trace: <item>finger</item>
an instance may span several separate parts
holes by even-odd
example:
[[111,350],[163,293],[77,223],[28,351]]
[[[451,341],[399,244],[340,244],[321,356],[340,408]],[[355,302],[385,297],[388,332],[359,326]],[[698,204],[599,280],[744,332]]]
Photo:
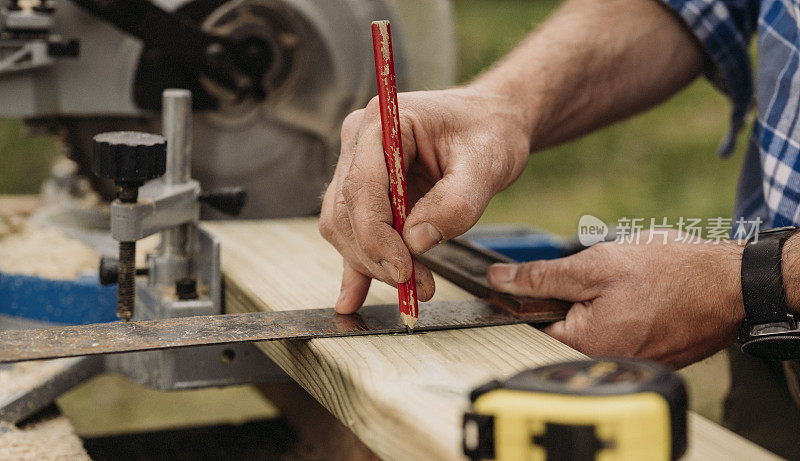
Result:
[[491,286],[497,290],[516,295],[540,298],[552,298],[576,302],[591,299],[592,283],[592,265],[580,264],[576,263],[578,255],[552,260],[542,260],[519,264],[494,264],[488,269],[487,277]]
[[388,276],[382,267],[369,261],[358,248],[355,239],[354,233],[342,190],[344,181],[352,165],[359,136],[362,131],[366,111],[362,109],[351,113],[344,121],[341,134],[342,146],[340,155],[332,181],[324,195],[319,226],[321,234],[342,254],[345,260],[350,263],[351,267],[363,274],[371,275],[391,285],[396,283],[392,277]]
[[545,333],[563,343],[565,335],[565,320],[561,320],[553,323],[541,329]]
[[462,167],[444,175],[426,194],[417,201],[410,213],[406,222],[403,235],[405,241],[414,254],[422,254],[439,243],[464,233],[478,221],[494,193],[494,189],[481,186],[468,167]]
[[335,198],[341,194],[342,183],[348,172],[352,163],[355,148],[364,118],[364,109],[360,109],[349,114],[345,119],[342,125],[341,134],[341,147],[339,156],[332,180],[325,194],[331,193],[332,198]]
[[384,270],[380,265],[368,259],[358,247],[354,235],[347,208],[340,193],[339,197],[333,205],[334,209],[332,213],[333,217],[331,221],[337,223],[331,230],[325,225],[324,232],[325,238],[338,250],[343,257],[350,265],[354,269],[365,275],[378,279],[392,286],[398,285]]
[[342,314],[350,314],[356,312],[363,304],[366,298],[371,282],[371,278],[363,274],[354,268],[345,260],[343,267],[342,280],[340,294],[335,305],[336,312]]
[[417,283],[417,290],[418,300],[423,302],[428,301],[433,297],[435,290],[435,282],[431,271],[424,265],[421,262],[414,260],[414,271]]
[[371,262],[370,266],[381,266],[377,269],[396,283],[406,282],[410,277],[412,260],[408,250],[399,234],[392,227],[393,219],[389,195],[389,183],[383,151],[380,128],[377,124],[363,129],[349,171],[342,185],[342,190],[357,247],[366,260]]
[[[394,281],[385,277],[381,278],[383,274],[376,274],[368,268],[373,263],[370,261],[364,261],[357,254],[352,237],[348,238],[337,232],[325,236],[341,254],[346,262],[349,262],[349,267],[362,274],[367,274],[374,277],[391,286],[396,287],[397,285]],[[424,302],[432,298],[435,290],[435,283],[431,271],[420,262],[414,262],[414,266],[417,284],[417,292],[419,300]],[[345,227],[349,229],[349,220],[346,216],[342,218],[346,225]]]
[[339,245],[334,243],[334,237],[341,232],[343,227],[350,227],[349,223],[342,223],[336,212],[339,204],[344,202],[341,193],[341,184],[352,162],[353,148],[356,144],[358,126],[363,119],[364,109],[350,113],[344,120],[341,132],[341,150],[333,176],[324,193],[319,222],[319,231],[323,237],[339,249]]
[[586,303],[574,303],[568,312],[565,319],[554,323],[542,329],[542,331],[559,341],[579,351],[586,353],[591,352],[585,348],[586,343],[588,327],[590,323],[591,311],[589,307]]
[[343,121],[341,133],[341,147],[339,161],[337,165],[337,170],[340,165],[344,167],[343,177],[351,163],[351,161],[365,117],[365,109],[359,109],[349,114]]
[[[392,280],[373,273],[368,267],[371,261],[362,261],[358,256],[350,243],[351,240],[347,240],[337,236],[332,239],[332,242],[342,255],[346,263],[349,262],[348,267],[353,269],[360,274],[368,274],[364,276],[375,278],[393,287],[397,287],[397,283]],[[414,261],[414,268],[416,279],[418,300],[424,302],[429,300],[433,297],[435,290],[435,281],[431,271],[420,262]],[[345,278],[343,275],[343,285]]]

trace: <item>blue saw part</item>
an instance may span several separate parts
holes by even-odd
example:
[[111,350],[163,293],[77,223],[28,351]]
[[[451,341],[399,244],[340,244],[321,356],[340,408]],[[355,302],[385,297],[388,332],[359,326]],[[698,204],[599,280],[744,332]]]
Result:
[[58,280],[26,275],[0,273],[0,313],[20,318],[63,324],[86,324],[106,322],[118,320],[116,314],[116,286],[100,286],[97,276],[87,275],[70,280]]
[[513,235],[506,235],[488,236],[484,234],[479,238],[469,238],[472,242],[506,256],[516,261],[521,262],[545,259],[553,259],[565,256],[565,244],[560,238],[550,234],[530,232],[532,233],[521,235],[517,234]]

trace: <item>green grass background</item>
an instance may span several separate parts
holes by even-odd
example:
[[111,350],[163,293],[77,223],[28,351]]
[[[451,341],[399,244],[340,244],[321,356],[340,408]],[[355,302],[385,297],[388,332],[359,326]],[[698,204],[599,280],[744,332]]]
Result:
[[[519,222],[536,225],[563,234],[576,233],[578,218],[589,212],[613,224],[621,217],[668,217],[672,223],[679,216],[703,218],[731,215],[736,182],[743,157],[743,139],[739,142],[736,156],[723,160],[716,155],[722,136],[727,131],[730,108],[729,102],[704,79],[699,80],[667,102],[653,110],[580,139],[534,155],[519,180],[493,200],[481,222]],[[512,0],[455,0],[460,50],[460,79],[466,80],[488,66],[516,43],[561,2],[550,0],[524,1]]]
[[[515,184],[493,200],[483,219],[482,223],[515,222],[535,225],[563,234],[575,233],[579,216],[590,212],[612,224],[622,217],[667,217],[673,220],[680,216],[705,218],[731,215],[737,172],[741,163],[743,141],[734,157],[724,160],[717,158],[716,150],[727,127],[729,104],[707,81],[699,80],[665,104],[649,112],[570,143],[534,155],[525,171]],[[459,80],[467,81],[500,57],[549,14],[561,2],[553,0],[454,0],[459,46]],[[0,172],[0,193],[35,193],[60,145],[51,137],[25,138],[21,121],[0,121],[0,155],[3,160]]]

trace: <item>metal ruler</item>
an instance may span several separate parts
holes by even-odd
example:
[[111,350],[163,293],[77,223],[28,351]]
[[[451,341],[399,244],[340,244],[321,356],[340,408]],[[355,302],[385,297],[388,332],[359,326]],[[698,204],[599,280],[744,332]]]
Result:
[[[365,306],[355,314],[345,315],[337,314],[332,308],[197,316],[127,322],[117,322],[23,330],[0,331],[0,363],[116,353],[262,341],[402,333],[406,332],[396,304]],[[488,266],[496,262],[511,262],[507,258],[462,240],[455,240],[438,246],[420,258],[429,267],[469,292],[483,299],[420,303],[419,318],[415,331],[425,331],[493,326],[524,323],[545,324],[563,319],[570,303],[554,300],[544,300],[512,296],[491,290],[485,276]]]
[[[305,339],[333,337],[399,333],[406,333],[396,305],[365,306],[355,314],[347,315],[336,314],[333,308],[215,315],[128,322],[118,322],[24,330],[12,330],[0,332],[0,363],[68,357],[209,345],[290,339]],[[482,300],[473,300],[420,303],[420,318],[415,331],[425,331],[466,328],[526,323],[549,323],[564,317],[559,306],[543,301],[540,312],[515,313]]]

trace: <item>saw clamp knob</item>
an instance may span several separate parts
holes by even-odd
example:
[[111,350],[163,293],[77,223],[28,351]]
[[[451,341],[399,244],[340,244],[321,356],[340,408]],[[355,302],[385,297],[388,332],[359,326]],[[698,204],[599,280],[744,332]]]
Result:
[[93,138],[93,153],[92,170],[96,175],[113,180],[121,189],[119,199],[125,202],[136,202],[136,197],[130,198],[127,193],[123,195],[122,190],[141,187],[145,182],[163,175],[166,170],[166,141],[164,137],[153,134],[127,131],[129,132],[115,132],[99,134]]
[[[221,313],[221,279],[218,242],[199,226],[201,202],[236,215],[245,204],[246,195],[241,188],[228,188],[203,194],[199,182],[191,178],[192,97],[190,90],[168,89],[163,92],[163,136],[136,132],[118,132],[98,134],[94,139],[93,172],[99,176],[112,179],[119,189],[110,211],[112,238],[119,242],[119,255],[116,278],[118,285],[118,316],[124,320],[130,320],[137,309],[136,319],[171,318],[189,315],[208,315]],[[153,234],[161,234],[161,244],[146,255],[146,271],[135,269],[136,242]],[[106,261],[100,272],[102,283],[113,283],[115,276],[112,261]],[[144,271],[148,277],[136,280]]]
[[[147,181],[162,176],[166,170],[166,141],[164,137],[154,134],[135,132],[112,132],[97,135],[93,139],[93,152],[92,171],[99,176],[112,179],[118,187],[117,201],[123,204],[135,204],[138,200],[139,189]],[[135,300],[135,269],[136,239],[130,240],[119,240],[117,315],[126,322],[133,316]]]

